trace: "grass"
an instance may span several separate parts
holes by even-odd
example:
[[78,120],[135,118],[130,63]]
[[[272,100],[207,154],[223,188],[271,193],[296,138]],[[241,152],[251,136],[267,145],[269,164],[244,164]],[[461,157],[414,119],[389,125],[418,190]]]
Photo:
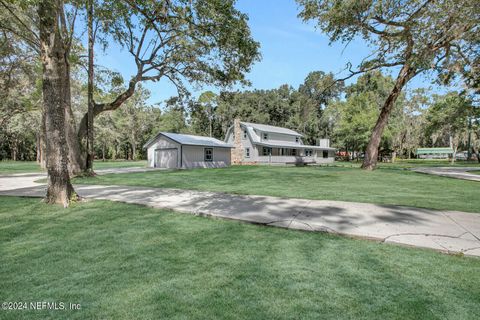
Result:
[[122,185],[143,186],[201,190],[242,194],[253,194],[284,197],[362,202],[393,205],[403,205],[444,210],[454,210],[472,212],[480,212],[479,183],[474,181],[466,181],[417,173],[397,167],[382,166],[377,171],[367,172],[359,169],[340,166],[330,167],[289,167],[267,166],[233,166],[228,168],[218,169],[204,169],[148,172],[142,173],[115,174],[75,179],[74,183],[89,184]]
[[94,170],[101,169],[117,168],[136,167],[146,167],[148,161],[144,160],[134,161],[124,161],[126,160],[118,161],[107,161],[103,162],[98,160],[94,162]]
[[12,174],[19,173],[34,172],[38,172],[42,171],[39,165],[34,161],[0,161],[0,174]]
[[468,173],[471,173],[480,175],[480,170],[477,170],[473,171],[468,171]]
[[0,301],[38,301],[80,303],[81,311],[0,311],[0,319],[93,319],[156,319],[160,318],[179,319],[319,319],[479,319],[480,312],[480,259],[446,255],[430,250],[415,249],[318,233],[312,233],[246,224],[234,221],[209,219],[133,205],[102,201],[75,204],[67,209],[42,204],[38,199],[0,197]]
[[452,164],[450,160],[444,159],[396,159],[395,163],[391,165],[394,165],[412,167],[424,166],[435,167],[480,167],[479,161],[474,160],[468,160],[470,161],[462,160],[457,160]]
[[[452,164],[450,160],[442,159],[396,159],[395,163],[389,163],[379,162],[378,165],[381,168],[404,168],[427,167],[478,167],[480,170],[480,164],[476,161],[467,161],[459,160]],[[338,161],[334,163],[335,166],[356,167],[360,167],[362,162],[354,160],[355,161],[350,161],[342,162]]]
[[[34,161],[0,161],[0,174],[12,174],[19,173],[38,172],[42,171],[41,167]],[[121,167],[146,167],[146,160],[136,161],[119,161],[104,161],[106,162],[98,161],[94,161],[94,169],[120,168]]]
[[[480,170],[480,165],[475,161],[458,161],[453,165],[447,160],[412,159],[406,160],[398,159],[394,164],[386,163],[380,163],[379,167],[400,168],[407,168],[423,166],[436,166],[434,167],[443,166],[456,166],[461,167],[466,166],[473,167],[478,166]],[[39,165],[34,161],[12,161],[9,160],[5,161],[0,161],[0,174],[28,173],[29,172],[40,172],[42,171]],[[126,167],[146,167],[146,160],[135,161],[115,160],[108,160],[104,162],[97,159],[94,163],[94,169],[102,169]],[[336,166],[355,167],[360,167],[360,162],[353,161],[351,162],[336,162]]]

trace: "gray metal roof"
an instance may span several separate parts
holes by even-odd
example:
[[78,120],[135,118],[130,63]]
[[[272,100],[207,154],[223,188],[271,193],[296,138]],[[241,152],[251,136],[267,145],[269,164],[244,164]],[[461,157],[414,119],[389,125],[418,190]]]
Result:
[[269,125],[252,123],[246,122],[241,122],[241,124],[247,127],[251,127],[254,129],[264,132],[268,132],[285,134],[297,136],[301,136],[303,135],[293,130],[281,127],[273,126]]
[[161,132],[153,138],[148,141],[144,146],[144,148],[147,148],[162,135],[180,144],[187,145],[194,145],[212,147],[216,147],[233,148],[233,146],[229,144],[219,140],[215,138],[202,136],[183,134],[165,132]]

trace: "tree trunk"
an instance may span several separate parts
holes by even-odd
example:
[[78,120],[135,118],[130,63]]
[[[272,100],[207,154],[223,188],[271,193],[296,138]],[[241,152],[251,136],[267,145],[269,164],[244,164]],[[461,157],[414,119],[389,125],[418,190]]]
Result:
[[68,148],[69,162],[68,168],[70,175],[74,176],[82,173],[85,169],[85,157],[82,153],[80,142],[78,139],[76,125],[74,116],[73,111],[71,107],[70,86],[70,79],[69,64],[66,65],[67,71],[65,75],[65,85],[68,89],[68,93],[65,93],[66,97],[65,101],[67,103],[65,112],[66,126],[67,124],[66,136]]
[[37,132],[36,137],[36,161],[39,165],[41,161],[41,144],[40,137],[41,133],[39,132]]
[[372,133],[365,153],[365,157],[361,168],[368,170],[374,170],[376,167],[378,159],[378,151],[380,144],[382,135],[394,106],[396,101],[404,86],[414,75],[415,71],[409,64],[405,64],[400,71],[398,75],[394,86],[383,106]]
[[132,149],[132,160],[136,160],[136,143],[134,141],[131,143]]
[[[97,104],[93,101],[93,118],[105,111],[113,111],[117,109],[135,93],[136,84],[141,81],[141,75],[140,73],[133,77],[130,81],[127,89],[115,98],[115,100],[110,103],[102,104]],[[84,145],[85,145],[88,138],[88,132],[87,128],[88,124],[89,112],[85,113],[80,121],[79,126],[77,132],[78,151],[83,157],[83,171],[86,167],[86,148],[79,149]],[[120,152],[117,147],[117,157]]]
[[94,106],[93,96],[94,84],[94,50],[93,46],[94,42],[93,27],[93,0],[88,0],[87,9],[88,23],[88,74],[87,97],[88,104],[87,121],[87,130],[86,167],[85,169],[87,173],[93,173],[94,149],[94,116],[93,112]]
[[64,50],[64,59],[65,63],[64,74],[64,85],[66,89],[64,92],[65,108],[66,134],[66,139],[68,147],[68,151],[69,161],[68,165],[69,175],[74,176],[80,174],[85,170],[85,157],[82,153],[80,141],[78,139],[77,128],[73,111],[71,105],[70,74],[69,53]]
[[[476,146],[474,141],[472,144],[472,152],[476,155],[478,163],[480,164],[480,153],[478,148]],[[480,130],[476,131],[474,131],[476,138],[477,141],[480,141]]]
[[63,59],[62,74],[64,83],[63,84],[65,90],[63,90],[63,96],[65,108],[66,137],[66,141],[68,148],[68,168],[70,176],[74,176],[81,173],[85,167],[84,158],[82,154],[79,141],[77,137],[77,128],[73,111],[71,105],[71,96],[70,83],[71,83],[69,58],[69,54],[66,49],[62,49],[64,55]]
[[454,164],[455,163],[458,147],[459,146],[457,146],[453,148],[452,158],[451,160],[451,164]]
[[13,161],[17,161],[17,143],[15,138],[14,137],[13,141],[11,153],[11,157]]
[[212,123],[212,119],[211,119],[212,117],[211,112],[212,112],[210,109],[209,122],[209,137],[212,137],[212,133],[213,129],[212,127],[213,127]]
[[41,125],[39,135],[39,150],[38,148],[37,153],[39,152],[38,162],[39,162],[41,169],[45,170],[46,168],[46,142],[45,135],[46,137],[45,116],[45,110],[43,110],[42,113]]
[[480,153],[478,149],[473,145],[472,144],[472,149],[474,154],[476,155],[478,163],[480,163]]
[[76,195],[71,184],[68,169],[68,148],[66,136],[66,91],[70,90],[66,81],[65,76],[68,74],[64,43],[58,26],[59,5],[57,1],[42,0],[38,6],[41,55],[42,67],[42,84],[43,100],[45,111],[46,145],[46,161],[48,176],[47,192],[45,202],[50,203],[59,203],[66,207],[70,204],[70,200]]

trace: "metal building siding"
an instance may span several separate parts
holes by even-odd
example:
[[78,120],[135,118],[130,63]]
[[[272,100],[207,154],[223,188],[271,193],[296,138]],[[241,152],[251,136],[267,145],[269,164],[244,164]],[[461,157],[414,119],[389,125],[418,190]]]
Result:
[[[178,150],[178,154],[180,154],[180,145],[177,143],[163,136],[160,136],[148,149],[148,167],[154,167],[155,155],[155,151],[156,149],[169,148],[177,148]],[[177,165],[179,168],[179,158],[181,157],[178,157]]]
[[231,162],[231,153],[230,148],[225,148],[213,147],[213,162],[208,162],[204,161],[204,149],[209,147],[198,146],[182,145],[182,151],[181,162],[183,168],[216,168],[229,166]]
[[[244,129],[242,127],[242,142],[243,150],[244,150],[242,159],[246,162],[253,162],[258,160],[258,154],[257,149],[252,143],[250,135],[247,134],[247,136],[244,140],[243,135],[243,131]],[[245,149],[248,148],[250,149],[250,157],[248,158],[245,157]]]

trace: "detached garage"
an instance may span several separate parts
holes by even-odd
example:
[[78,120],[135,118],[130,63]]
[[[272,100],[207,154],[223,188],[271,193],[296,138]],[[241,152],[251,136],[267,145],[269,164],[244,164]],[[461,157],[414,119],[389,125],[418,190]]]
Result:
[[161,132],[144,145],[148,152],[148,166],[151,167],[172,169],[181,168],[189,169],[190,168],[216,168],[229,166],[231,162],[231,149],[234,146],[214,138],[200,136]]

